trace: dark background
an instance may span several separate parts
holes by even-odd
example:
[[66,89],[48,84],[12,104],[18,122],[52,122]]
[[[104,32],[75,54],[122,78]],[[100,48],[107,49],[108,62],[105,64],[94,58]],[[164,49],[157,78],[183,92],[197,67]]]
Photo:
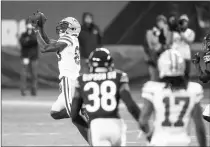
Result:
[[[155,25],[155,19],[157,15],[162,14],[166,15],[168,17],[172,12],[176,12],[179,14],[187,14],[190,19],[190,26],[196,33],[196,44],[193,45],[193,54],[198,51],[201,51],[201,40],[207,32],[209,28],[202,28],[199,22],[202,20],[209,22],[210,14],[210,2],[196,2],[192,1],[182,2],[173,1],[155,2],[151,1],[135,2],[118,1],[114,2],[108,1],[107,2],[103,1],[94,2],[82,1],[75,2],[71,1],[28,1],[3,1],[1,4],[2,18],[3,20],[8,19],[12,19],[19,20],[27,18],[30,15],[37,10],[44,12],[48,19],[46,23],[46,31],[50,38],[57,39],[55,27],[61,19],[68,16],[72,16],[76,18],[81,22],[83,12],[89,12],[93,13],[95,22],[100,28],[104,36],[103,41],[104,45],[110,50],[114,57],[116,67],[123,70],[128,73],[132,83],[136,84],[140,84],[148,79],[148,75],[147,66],[144,61],[144,54],[143,49],[145,45],[145,31]],[[20,75],[21,67],[19,55],[19,47],[14,47],[2,46],[2,65],[1,69],[2,73],[2,87],[19,87],[20,81]],[[46,55],[40,55],[39,67],[38,74],[40,87],[57,87],[58,76],[57,61],[55,54],[51,53]],[[195,69],[192,67],[191,77],[196,80],[197,79]]]

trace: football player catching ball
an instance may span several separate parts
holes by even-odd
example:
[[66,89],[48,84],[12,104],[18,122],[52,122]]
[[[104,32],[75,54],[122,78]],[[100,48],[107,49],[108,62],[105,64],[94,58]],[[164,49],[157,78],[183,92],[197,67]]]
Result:
[[[34,15],[30,17],[30,19],[34,27],[36,34],[37,39],[42,53],[55,52],[58,58],[58,66],[60,74],[59,76],[60,84],[59,83],[61,92],[54,104],[52,105],[51,112],[51,116],[55,119],[71,118],[71,114],[72,98],[73,98],[75,81],[79,75],[80,67],[80,59],[79,46],[78,37],[81,30],[81,27],[79,23],[75,18],[71,17],[67,17],[61,20],[56,28],[56,31],[59,36],[59,40],[50,40],[47,36],[44,30],[44,25],[47,19],[43,13],[37,11]],[[87,142],[87,132],[88,128],[87,123],[84,127],[78,124],[79,119],[73,121],[74,124],[78,129]]]

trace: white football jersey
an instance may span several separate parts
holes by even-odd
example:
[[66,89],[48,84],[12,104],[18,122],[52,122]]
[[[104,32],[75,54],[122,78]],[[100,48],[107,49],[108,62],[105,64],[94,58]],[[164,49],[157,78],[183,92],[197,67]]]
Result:
[[[173,41],[172,48],[176,48],[182,55],[184,59],[186,59],[190,60],[191,58],[191,52],[190,45],[183,40],[181,38],[180,34],[177,32],[173,32]],[[188,28],[185,32],[182,32],[183,35],[191,42],[193,42],[195,38],[195,35],[194,31]]]
[[180,143],[181,145],[185,144],[187,145],[190,141],[190,137],[188,134],[187,128],[191,119],[192,113],[193,107],[194,109],[195,104],[199,103],[203,97],[203,89],[201,85],[197,83],[193,82],[189,82],[188,87],[187,89],[183,89],[175,91],[173,91],[169,88],[166,88],[166,84],[165,83],[149,81],[144,86],[142,90],[142,98],[146,99],[153,103],[154,109],[154,123],[153,121],[154,132],[151,143],[152,142],[156,145],[170,145],[171,142],[173,146],[174,145],[179,145],[175,143]]
[[79,76],[80,66],[80,55],[79,46],[79,42],[77,37],[66,34],[59,38],[57,42],[63,42],[67,44],[67,47],[62,50],[61,52],[57,52],[58,61],[58,65],[59,71],[60,72],[59,79],[64,76],[66,76],[74,80],[75,79]]

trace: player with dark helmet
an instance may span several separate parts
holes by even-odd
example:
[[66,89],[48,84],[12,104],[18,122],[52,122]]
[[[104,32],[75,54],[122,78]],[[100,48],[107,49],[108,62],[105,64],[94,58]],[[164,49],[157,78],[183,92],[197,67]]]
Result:
[[[131,96],[128,78],[127,74],[114,68],[113,58],[112,58],[109,50],[105,48],[98,48],[91,52],[89,57],[88,62],[90,73],[84,74],[78,77],[75,90],[75,94],[73,99],[72,108],[72,119],[73,121],[79,118],[82,119],[79,113],[83,105],[85,105],[85,110],[87,114],[89,119],[88,123],[89,123],[90,134],[89,138],[92,146],[124,146],[126,142],[126,125],[120,117],[118,112],[120,100],[124,102],[128,110],[137,122],[140,114],[140,109],[134,101]],[[85,127],[85,121],[81,121],[80,125]]]
[[[198,54],[200,53],[196,53],[193,60],[192,61],[194,64],[199,74],[199,79],[204,83],[210,82],[210,34],[207,34],[204,38],[202,49],[203,51],[202,55]],[[206,107],[204,112],[203,113],[203,117],[206,121],[210,122],[210,105],[206,105],[208,106]],[[201,56],[205,65],[205,67],[204,72],[201,68],[200,64],[200,60]]]
[[97,72],[94,70],[106,69],[104,70],[110,71],[114,69],[113,57],[112,59],[110,52],[105,48],[98,48],[92,52],[91,53],[89,57],[88,62],[90,72]]
[[[198,53],[195,54],[193,59],[192,60],[192,61],[194,64],[199,74],[199,79],[204,83],[206,83],[210,81],[210,34],[207,34],[204,38],[202,50],[203,50],[203,53],[200,54]],[[205,63],[205,67],[204,72],[201,68],[200,63],[200,59],[203,58],[203,62]]]

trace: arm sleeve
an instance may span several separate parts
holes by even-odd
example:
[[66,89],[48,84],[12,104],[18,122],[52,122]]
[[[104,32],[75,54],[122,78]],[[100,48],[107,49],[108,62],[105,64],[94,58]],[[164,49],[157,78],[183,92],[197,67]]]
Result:
[[140,110],[138,106],[134,100],[132,98],[130,91],[129,84],[128,86],[129,82],[129,79],[126,73],[122,73],[122,75],[120,81],[121,85],[120,86],[120,95],[121,99],[122,99],[131,115],[135,118],[136,121],[138,121],[140,114]]
[[67,44],[69,46],[73,45],[73,41],[72,41],[71,37],[70,37],[66,35],[65,35],[61,37],[60,37],[57,42],[63,42]]
[[[123,88],[121,88],[120,95],[121,98],[125,104],[127,108],[130,113],[135,119],[137,121],[139,120],[140,114],[141,113],[140,109],[135,101],[133,100],[130,92],[129,89]],[[128,84],[124,84],[125,86],[127,85],[128,88]]]

